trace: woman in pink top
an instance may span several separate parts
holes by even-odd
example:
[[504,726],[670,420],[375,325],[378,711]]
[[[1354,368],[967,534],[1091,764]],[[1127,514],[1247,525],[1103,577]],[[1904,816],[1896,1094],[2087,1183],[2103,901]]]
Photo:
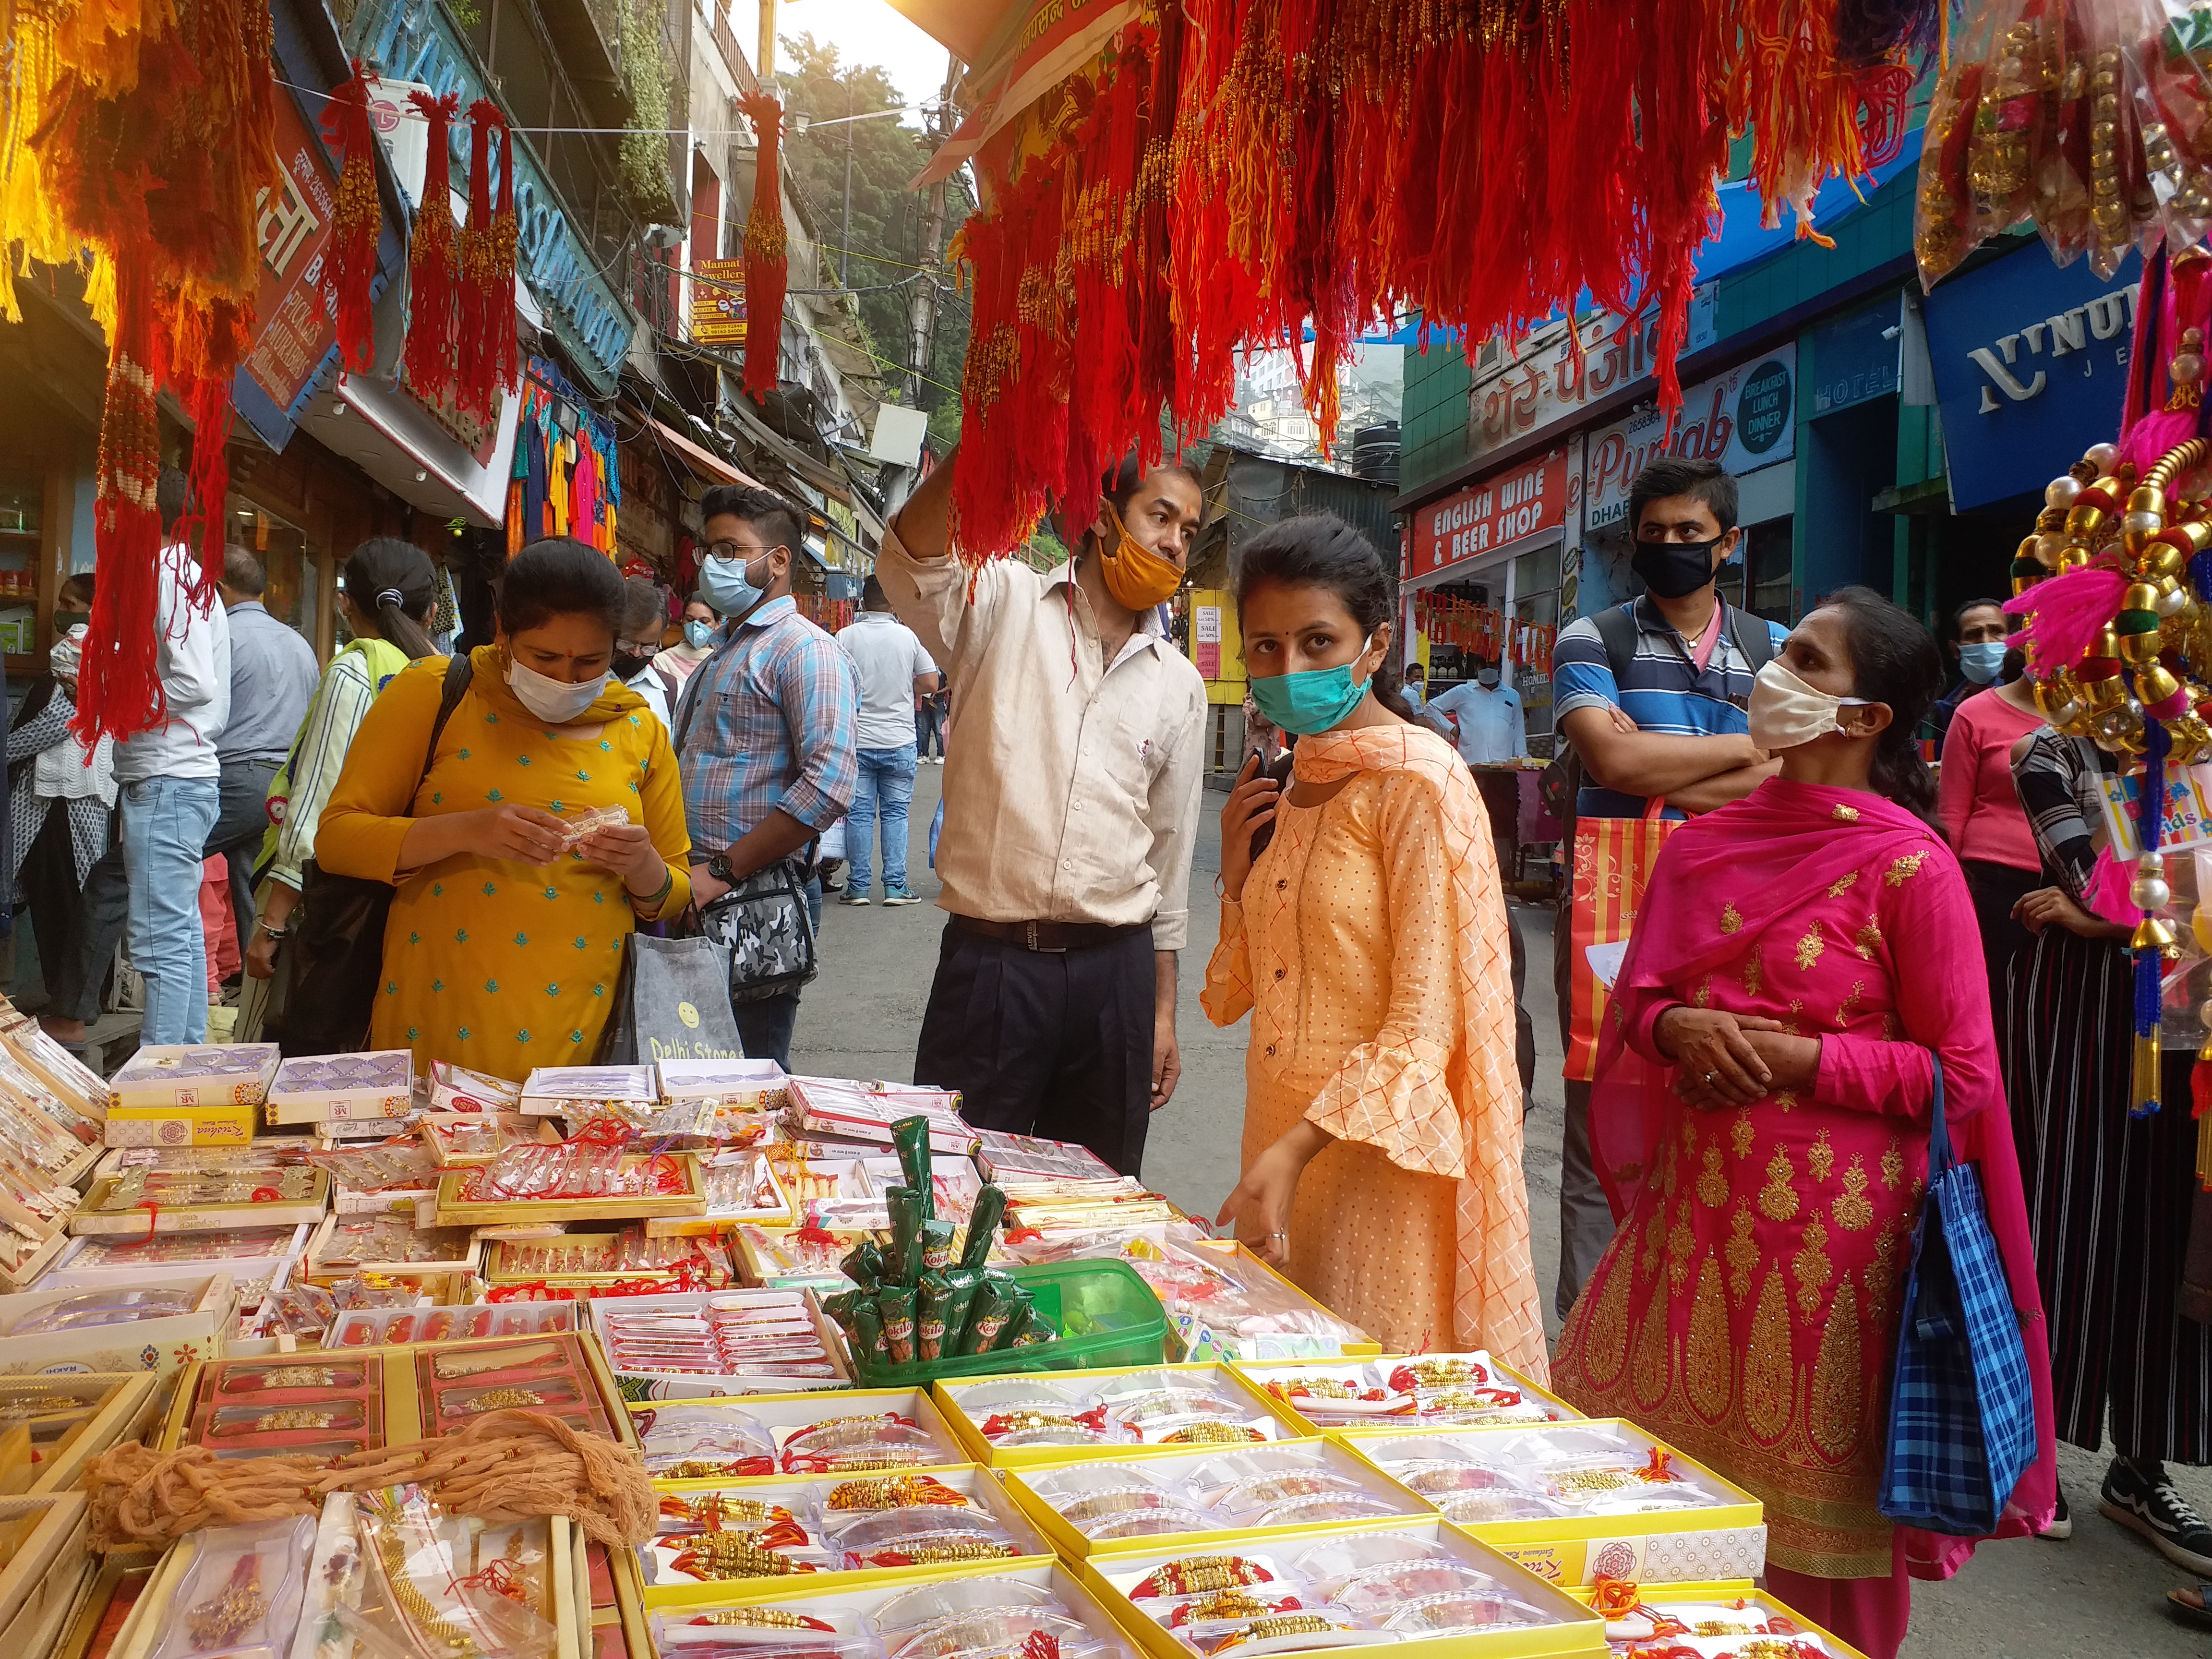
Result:
[[2019,652],[2007,653],[2002,684],[1978,693],[1958,705],[1945,742],[1939,787],[1938,815],[1942,830],[1966,872],[1984,946],[1993,1018],[2002,1030],[2008,972],[2015,950],[2033,944],[2032,935],[2013,916],[2014,906],[2027,893],[2045,885],[2039,854],[2014,782],[2009,755],[2015,743],[2044,726],[2022,673]]

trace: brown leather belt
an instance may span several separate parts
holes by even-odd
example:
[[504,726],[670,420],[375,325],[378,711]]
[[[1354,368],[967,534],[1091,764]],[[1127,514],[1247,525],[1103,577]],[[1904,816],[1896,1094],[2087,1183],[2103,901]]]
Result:
[[1060,952],[1109,945],[1151,930],[1151,923],[1125,926],[1049,921],[997,922],[955,914],[950,919],[952,924],[969,933],[1007,943],[1031,951]]

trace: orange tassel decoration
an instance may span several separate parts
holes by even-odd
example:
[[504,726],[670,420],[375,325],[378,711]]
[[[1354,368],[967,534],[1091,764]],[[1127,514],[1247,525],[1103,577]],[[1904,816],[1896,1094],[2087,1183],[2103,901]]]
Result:
[[428,147],[424,180],[410,248],[410,318],[404,354],[404,379],[418,396],[429,399],[455,386],[457,366],[460,269],[458,235],[450,198],[450,127],[459,108],[458,93],[435,96],[417,90],[409,94],[411,104],[426,118]]
[[[460,407],[489,419],[498,409],[500,392],[516,388],[514,297],[516,235],[513,202],[512,137],[496,105],[480,98],[467,112],[472,126],[468,221],[459,237],[460,286],[458,309],[458,401]],[[491,138],[495,130],[501,137],[500,189],[495,199],[491,170]]]
[[353,372],[367,371],[374,362],[374,345],[371,291],[382,226],[382,210],[375,178],[374,143],[368,112],[366,73],[356,61],[354,75],[335,89],[322,119],[326,136],[343,155],[326,277],[336,295],[336,330],[343,365]]
[[781,105],[766,92],[739,96],[736,106],[753,125],[758,149],[754,194],[744,231],[747,328],[743,382],[745,392],[758,403],[777,386],[782,313],[787,282],[787,234],[781,200],[779,160]]

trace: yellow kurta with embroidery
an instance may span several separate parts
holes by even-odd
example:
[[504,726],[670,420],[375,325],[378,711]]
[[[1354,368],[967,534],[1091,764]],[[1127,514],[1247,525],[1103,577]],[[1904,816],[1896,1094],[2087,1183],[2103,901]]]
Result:
[[512,800],[571,817],[594,806],[616,805],[645,825],[676,878],[661,914],[674,915],[689,902],[688,839],[677,768],[666,731],[635,692],[612,682],[580,723],[599,722],[599,732],[581,738],[550,732],[514,697],[497,647],[476,651],[472,681],[442,732],[433,763],[416,787],[419,761],[441,696],[444,659],[423,659],[398,676],[365,717],[317,832],[316,859],[332,872],[397,881],[384,943],[384,974],[371,1027],[374,1048],[412,1048],[418,1068],[440,1059],[520,1081],[535,1066],[587,1062],[614,1006],[625,939],[635,924],[622,878],[569,854],[544,866],[463,854],[411,872],[399,869],[399,848],[412,818],[471,811]]

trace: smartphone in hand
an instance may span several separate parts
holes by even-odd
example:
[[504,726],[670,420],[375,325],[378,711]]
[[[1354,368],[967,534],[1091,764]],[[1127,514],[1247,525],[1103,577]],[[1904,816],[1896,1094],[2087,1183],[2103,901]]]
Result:
[[[1286,790],[1290,781],[1293,764],[1292,747],[1286,745],[1273,762],[1267,761],[1259,749],[1250,750],[1250,758],[1259,763],[1259,775],[1272,777],[1276,782],[1279,790]],[[1275,822],[1272,819],[1252,832],[1249,855],[1255,861],[1271,842]]]

